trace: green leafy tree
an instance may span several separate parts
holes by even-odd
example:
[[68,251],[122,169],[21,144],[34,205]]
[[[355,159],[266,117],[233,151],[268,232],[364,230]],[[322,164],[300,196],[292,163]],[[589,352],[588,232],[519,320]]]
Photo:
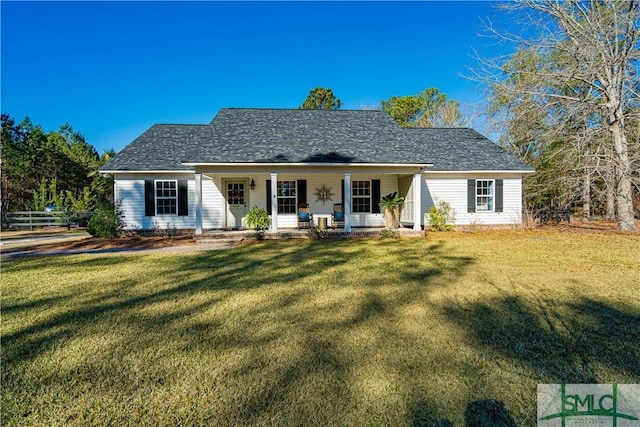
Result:
[[386,112],[402,127],[442,127],[449,128],[462,126],[464,122],[459,103],[450,99],[436,88],[428,88],[423,91],[415,95],[403,96],[395,96],[387,100],[381,101],[381,108]]
[[423,114],[424,108],[424,104],[419,96],[395,96],[385,101],[381,101],[381,107],[386,112],[402,127],[413,127],[416,120]]
[[67,190],[65,195],[66,197],[66,206],[72,211],[93,211],[97,204],[95,195],[91,191],[89,187],[84,187],[81,194],[76,197],[71,191]]
[[110,160],[117,154],[113,149],[111,149],[102,153],[99,159],[97,166],[92,169],[88,176],[91,178],[91,192],[95,195],[97,203],[114,204],[114,180],[113,176],[99,173],[99,168]]
[[21,129],[8,114],[1,114],[0,142],[1,190],[1,207],[3,211],[18,210],[19,207],[24,206],[25,201],[23,187],[19,185],[25,176],[27,167],[26,166],[27,156],[22,146],[24,139]]
[[302,106],[298,107],[300,109],[312,109],[335,110],[340,109],[342,105],[341,100],[336,97],[331,89],[327,88],[318,87],[310,91]]
[[[99,202],[113,203],[113,178],[103,177],[97,172],[99,167],[115,155],[113,149],[99,157],[96,151],[79,132],[74,131],[71,125],[65,123],[57,131],[45,132],[39,125],[34,125],[27,116],[19,125],[7,114],[1,114],[1,151],[0,155],[2,194],[1,202],[3,211],[12,211],[25,210],[37,206],[43,208],[48,204],[63,205],[72,209],[74,205],[92,206]],[[51,183],[55,183],[55,192],[50,191]]]

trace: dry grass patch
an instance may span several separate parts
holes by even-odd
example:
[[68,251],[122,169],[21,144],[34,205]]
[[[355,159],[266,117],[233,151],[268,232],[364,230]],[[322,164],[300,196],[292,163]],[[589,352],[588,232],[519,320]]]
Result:
[[535,392],[537,383],[578,382],[640,383],[640,312],[638,274],[639,236],[590,234],[568,235],[546,231],[506,231],[469,234],[431,234],[429,239],[263,242],[221,251],[179,255],[49,257],[4,262],[2,274],[2,425],[224,425],[423,426],[488,422],[502,416],[503,425],[535,426]]

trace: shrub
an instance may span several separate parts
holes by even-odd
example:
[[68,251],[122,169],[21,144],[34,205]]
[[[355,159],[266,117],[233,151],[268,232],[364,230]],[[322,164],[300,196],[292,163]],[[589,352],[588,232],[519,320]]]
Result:
[[121,234],[124,223],[122,219],[123,214],[121,209],[118,205],[114,206],[106,205],[99,205],[94,214],[87,224],[87,232],[95,237],[108,239],[117,237]]
[[256,230],[255,237],[259,240],[263,240],[265,231],[269,228],[270,224],[270,219],[268,213],[266,209],[255,206],[247,213],[246,220],[248,227],[252,229]]
[[399,239],[400,235],[399,231],[391,229],[385,229],[381,230],[381,236],[386,239]]
[[307,236],[312,239],[322,239],[326,238],[328,234],[326,230],[320,230],[316,227],[312,227],[307,230],[306,233]]
[[448,202],[441,200],[433,204],[429,211],[429,224],[432,231],[449,231],[453,229],[453,225],[455,218],[455,211]]
[[176,226],[175,224],[171,222],[167,222],[166,228],[163,230],[164,234],[164,235],[167,239],[171,240],[176,236],[178,231]]

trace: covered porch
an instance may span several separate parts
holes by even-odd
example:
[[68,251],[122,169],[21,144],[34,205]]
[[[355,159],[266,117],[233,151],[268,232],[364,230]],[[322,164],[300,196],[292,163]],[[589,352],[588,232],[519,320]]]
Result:
[[[195,235],[202,235],[214,231],[247,229],[246,214],[254,206],[266,209],[271,219],[269,234],[292,233],[297,227],[297,206],[301,203],[307,203],[317,226],[319,218],[326,218],[330,233],[350,233],[367,229],[379,229],[384,227],[384,214],[378,206],[383,195],[396,192],[405,199],[400,220],[403,227],[418,231],[423,229],[423,179],[424,165],[350,165],[348,169],[339,165],[225,165],[196,165],[194,209],[195,215]],[[341,204],[345,214],[339,229],[335,230],[331,218],[335,204]]]

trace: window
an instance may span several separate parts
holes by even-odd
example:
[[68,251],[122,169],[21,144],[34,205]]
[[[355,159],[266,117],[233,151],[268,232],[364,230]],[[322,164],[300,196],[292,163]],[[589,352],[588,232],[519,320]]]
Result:
[[494,180],[476,180],[476,211],[479,212],[483,211],[486,212],[490,212],[494,211]]
[[277,181],[277,197],[278,213],[291,213],[295,214],[297,212],[296,203],[297,202],[296,195],[296,180],[290,180],[288,181]]
[[177,181],[173,180],[173,181],[155,181],[156,189],[156,210],[157,214],[176,214],[177,212],[178,197],[177,192]]
[[352,181],[352,212],[357,213],[367,213],[371,212],[371,181]]
[[241,182],[228,182],[227,185],[227,200],[229,205],[234,205],[236,206],[245,204],[245,183]]

